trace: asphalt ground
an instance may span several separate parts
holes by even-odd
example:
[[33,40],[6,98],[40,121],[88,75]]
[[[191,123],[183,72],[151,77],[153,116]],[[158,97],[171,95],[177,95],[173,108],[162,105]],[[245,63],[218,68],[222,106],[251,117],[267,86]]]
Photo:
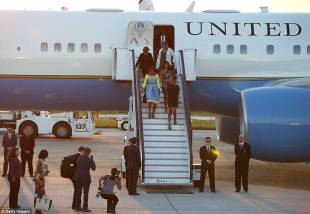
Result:
[[[97,185],[97,179],[101,176],[109,173],[110,169],[114,167],[120,168],[120,158],[122,154],[123,146],[123,136],[127,133],[118,129],[101,129],[102,135],[87,137],[73,137],[72,139],[64,140],[57,139],[52,136],[41,136],[36,139],[34,166],[37,160],[37,154],[42,149],[47,149],[49,153],[48,161],[50,173],[47,180],[47,192],[55,198],[56,195],[56,203],[53,209],[55,213],[70,213],[70,203],[72,191],[71,182],[60,177],[60,164],[63,157],[75,153],[79,146],[86,146],[91,148],[94,159],[97,165],[97,170],[91,173],[93,182],[90,195],[92,198],[90,204],[94,207],[94,211],[100,213],[104,210],[105,202],[96,202],[95,196]],[[307,197],[310,198],[310,165],[303,163],[288,164],[263,162],[264,161],[250,160],[249,187],[249,192],[253,191],[260,192],[260,194],[252,196],[258,213],[275,212],[279,212],[286,207],[283,205],[274,207],[262,199],[267,198],[275,195],[276,199],[272,199],[281,201],[279,195],[286,195],[293,198],[282,200],[284,205],[288,202],[286,200],[300,203],[296,209],[292,209],[290,213],[308,213],[304,210],[310,210],[310,204],[308,207],[308,202],[302,203]],[[234,197],[234,159],[233,146],[216,141],[215,131],[193,131],[194,138],[193,147],[194,162],[199,163],[199,149],[204,143],[205,136],[212,136],[213,144],[221,152],[216,162],[215,169],[216,188],[219,193],[212,197],[228,198]],[[158,209],[164,211],[160,213],[195,213],[199,213],[203,208],[197,210],[197,212],[189,212],[191,205],[187,207],[182,206],[179,201],[172,202],[165,194],[164,199],[159,196],[158,200],[165,200],[165,203],[169,202],[170,207],[155,207],[146,204],[151,203],[154,199],[150,196],[150,202],[146,199],[141,199],[142,208],[132,205],[133,212],[136,208],[143,213],[154,213]],[[33,184],[30,178],[28,177],[22,179],[20,199],[26,207],[31,207]],[[7,198],[9,187],[6,178],[0,178],[0,206],[8,207],[8,203],[4,203]],[[121,213],[127,213],[131,202],[127,195],[125,190],[117,192],[125,201],[120,209]],[[247,204],[249,199],[241,200],[230,206],[237,207],[235,211],[243,211],[248,214]],[[189,189],[196,194],[187,196],[186,194],[182,196],[184,200],[197,196],[198,202],[201,198],[194,187]],[[227,205],[226,207],[213,208],[216,211],[228,211],[232,208]],[[139,191],[146,195],[149,189],[143,187],[139,187]],[[3,150],[0,148],[0,167],[3,163]],[[273,207],[268,211],[268,206]],[[300,197],[304,194],[302,201]],[[63,196],[66,199],[60,200]]]

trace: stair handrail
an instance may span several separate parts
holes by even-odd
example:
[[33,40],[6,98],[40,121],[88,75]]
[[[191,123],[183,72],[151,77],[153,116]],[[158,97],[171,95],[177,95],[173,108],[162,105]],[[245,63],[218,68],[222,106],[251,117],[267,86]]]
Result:
[[180,62],[179,69],[179,75],[181,79],[182,89],[184,90],[181,90],[183,94],[184,111],[186,120],[186,124],[188,136],[189,143],[190,163],[190,179],[192,182],[193,178],[193,163],[192,144],[192,127],[191,122],[190,109],[188,91],[186,78],[185,63],[184,58],[184,54],[183,50],[179,50],[179,64]]
[[143,127],[142,114],[141,94],[140,86],[140,82],[138,73],[136,69],[135,62],[135,53],[133,49],[129,51],[133,52],[132,53],[132,58],[133,74],[133,78],[132,82],[134,97],[136,109],[136,131],[136,135],[138,138],[139,146],[140,150],[141,158],[142,182],[144,181],[145,170],[144,163],[145,158],[144,147]]

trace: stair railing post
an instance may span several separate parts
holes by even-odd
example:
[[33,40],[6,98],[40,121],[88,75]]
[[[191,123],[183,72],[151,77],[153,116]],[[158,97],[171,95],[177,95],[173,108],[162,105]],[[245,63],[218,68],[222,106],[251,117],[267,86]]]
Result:
[[136,119],[136,135],[138,139],[141,157],[142,177],[142,182],[144,182],[144,174],[145,170],[144,163],[145,158],[144,149],[144,142],[142,114],[141,95],[140,85],[139,76],[136,69],[135,62],[135,54],[134,50],[130,50],[132,53],[132,69],[133,73],[132,86],[134,98],[135,111]]
[[192,145],[192,132],[191,119],[190,112],[189,99],[187,86],[186,73],[185,66],[184,55],[183,50],[179,50],[179,71],[180,71],[179,75],[181,79],[183,100],[184,110],[185,114],[187,131],[188,135],[189,144],[190,162],[190,179],[192,182],[193,178],[193,174],[192,172],[193,168],[193,164]]

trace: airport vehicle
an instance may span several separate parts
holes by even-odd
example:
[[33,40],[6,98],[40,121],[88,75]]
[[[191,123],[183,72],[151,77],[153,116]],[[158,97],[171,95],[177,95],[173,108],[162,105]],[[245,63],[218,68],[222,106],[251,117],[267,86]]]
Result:
[[34,136],[46,134],[54,134],[58,138],[69,138],[73,135],[81,135],[85,136],[94,134],[95,125],[92,116],[91,112],[69,112],[55,113],[51,114],[45,111],[22,111],[20,112],[0,112],[0,121],[1,127],[11,126],[15,128],[21,134],[27,132],[33,134]]
[[[160,44],[159,39],[161,32],[165,31],[169,46],[175,50],[175,64],[177,68],[184,92],[180,98],[183,104],[182,112],[185,128],[177,132],[179,138],[189,143],[177,158],[183,155],[188,162],[190,158],[190,125],[187,118],[190,111],[208,111],[216,114],[218,136],[221,141],[235,144],[239,132],[244,133],[253,150],[252,157],[260,160],[280,162],[301,162],[310,160],[310,89],[310,41],[310,14],[276,13],[243,13],[231,10],[205,11],[197,13],[190,12],[178,13],[147,11],[133,12],[105,9],[92,9],[83,12],[19,11],[0,11],[0,100],[11,100],[7,102],[1,102],[0,109],[63,110],[128,111],[128,97],[133,95],[138,99],[138,77],[134,77],[133,66],[143,46],[148,46],[156,59]],[[162,138],[149,137],[161,132],[143,131],[143,111],[141,106],[141,111],[137,111],[140,134],[147,143]],[[142,158],[159,158],[161,150],[155,150],[153,143],[147,152],[144,147]],[[145,124],[145,128],[156,125]],[[181,81],[185,75],[187,82]],[[139,109],[139,101],[134,104]],[[170,131],[161,134],[171,135]]]

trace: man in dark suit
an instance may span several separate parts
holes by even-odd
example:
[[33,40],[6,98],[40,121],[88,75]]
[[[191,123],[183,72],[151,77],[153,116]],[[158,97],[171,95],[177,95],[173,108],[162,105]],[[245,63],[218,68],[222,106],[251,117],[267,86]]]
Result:
[[217,158],[217,151],[215,147],[211,145],[211,139],[210,137],[206,137],[205,139],[206,145],[202,146],[200,149],[201,168],[201,172],[199,188],[199,192],[203,192],[204,188],[206,173],[208,171],[209,180],[210,184],[210,188],[211,192],[216,192],[215,187],[215,176],[214,163]]
[[139,169],[141,166],[141,160],[139,148],[137,146],[137,139],[138,138],[134,137],[130,139],[129,140],[129,145],[125,146],[124,151],[123,150],[125,160],[126,170],[126,186],[129,195],[139,195],[136,190],[139,173]]
[[[79,157],[77,161],[77,167],[75,175],[75,180],[77,185],[76,204],[76,210],[79,211],[86,212],[90,212],[92,211],[88,209],[88,195],[91,181],[90,170],[90,169],[95,170],[96,166],[92,156],[90,156],[91,150],[87,146],[84,150],[84,155]],[[81,209],[81,201],[82,189],[84,198],[83,203],[83,209]]]
[[[73,155],[72,154],[72,158],[74,163],[74,170],[76,173],[77,165],[77,161],[79,158],[80,157],[84,155],[84,147],[83,146],[79,147],[78,151],[79,152]],[[73,182],[72,183],[74,188],[73,197],[72,205],[72,209],[75,210],[77,206],[76,200],[77,196],[77,183],[74,178],[74,174],[72,178],[69,179]]]
[[251,149],[250,144],[246,143],[242,134],[240,134],[239,137],[239,142],[235,144],[234,148],[235,154],[235,182],[236,192],[240,192],[241,186],[241,181],[244,191],[247,192],[248,190],[248,176],[249,166],[249,162],[251,155]]
[[8,167],[8,155],[9,151],[16,147],[17,145],[17,138],[15,134],[13,129],[11,128],[7,128],[7,132],[3,137],[2,144],[4,148],[4,155],[3,172],[2,177],[5,177],[7,173]]
[[21,154],[22,166],[22,170],[21,177],[24,177],[25,174],[26,162],[28,163],[28,168],[30,176],[31,177],[33,177],[33,159],[35,143],[34,137],[30,134],[31,133],[26,132],[21,136],[20,141]]

